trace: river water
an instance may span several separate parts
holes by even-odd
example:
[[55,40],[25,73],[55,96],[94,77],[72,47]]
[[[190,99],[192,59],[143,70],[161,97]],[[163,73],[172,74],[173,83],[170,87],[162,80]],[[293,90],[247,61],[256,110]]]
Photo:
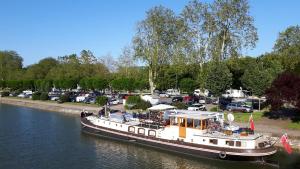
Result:
[[[263,168],[268,169],[273,167],[245,162],[238,162],[204,159],[196,158],[167,152],[160,150],[140,146],[132,143],[122,142],[88,135],[81,132],[80,123],[80,118],[53,112],[46,111],[0,104],[0,169],[46,169],[50,168],[57,169],[66,169],[64,168],[79,169],[109,168],[113,169],[124,168],[134,169],[151,168],[189,169],[193,168],[206,169],[258,169]],[[279,160],[280,168],[300,168],[300,155],[295,153],[289,157],[285,152],[280,152],[273,158]]]

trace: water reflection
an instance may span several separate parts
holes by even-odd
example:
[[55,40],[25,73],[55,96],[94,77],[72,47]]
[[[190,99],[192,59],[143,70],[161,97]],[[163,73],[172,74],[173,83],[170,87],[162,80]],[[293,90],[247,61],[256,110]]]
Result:
[[226,161],[207,159],[195,158],[179,154],[170,153],[165,151],[138,145],[121,141],[118,141],[106,138],[93,136],[83,133],[82,136],[83,138],[89,140],[93,144],[95,153],[97,157],[98,166],[108,168],[149,168],[178,169],[241,169],[239,168],[248,169],[259,168],[266,169],[273,168],[269,166],[263,166],[255,163],[243,162],[238,162]]

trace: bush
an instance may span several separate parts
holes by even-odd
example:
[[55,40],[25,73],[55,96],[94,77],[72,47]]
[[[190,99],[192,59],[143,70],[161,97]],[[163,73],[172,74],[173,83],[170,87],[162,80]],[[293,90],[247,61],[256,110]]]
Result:
[[[140,98],[140,96],[129,96],[126,101],[125,109],[126,108],[133,109],[140,109],[145,110],[150,107],[152,106],[150,102],[145,101]],[[131,107],[127,105],[129,105],[134,105]]]
[[9,96],[9,92],[7,91],[3,91],[0,93],[1,97],[4,97]]
[[146,110],[147,109],[153,106],[152,105],[151,103],[147,101],[142,100],[136,104],[133,108],[138,109]]
[[175,102],[171,104],[173,105],[171,106],[175,106],[177,109],[187,109],[188,107],[185,103],[179,102]]
[[42,94],[41,92],[40,99],[41,100],[48,100],[49,98],[48,93],[44,92]]
[[96,97],[96,103],[101,106],[103,106],[108,102],[108,98],[105,96],[100,96]]
[[59,97],[59,101],[60,103],[69,102],[70,100],[69,94],[64,94]]
[[128,96],[127,101],[126,99],[126,104],[133,104],[131,105],[135,104],[138,104],[142,99],[141,100],[140,96]]
[[32,94],[32,100],[40,100],[41,92],[36,92]]

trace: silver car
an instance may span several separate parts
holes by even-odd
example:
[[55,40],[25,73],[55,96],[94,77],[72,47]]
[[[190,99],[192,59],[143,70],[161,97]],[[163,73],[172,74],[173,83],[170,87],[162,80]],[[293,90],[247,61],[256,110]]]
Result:
[[226,110],[231,111],[246,112],[251,112],[253,111],[252,107],[250,107],[241,103],[230,103],[226,106]]

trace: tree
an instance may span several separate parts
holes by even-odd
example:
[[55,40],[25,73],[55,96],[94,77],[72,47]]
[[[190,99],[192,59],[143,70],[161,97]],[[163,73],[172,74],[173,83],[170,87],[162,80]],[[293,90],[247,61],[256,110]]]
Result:
[[296,25],[297,26],[291,26],[282,32],[280,32],[278,37],[273,48],[274,52],[268,55],[273,55],[279,59],[283,65],[284,69],[291,71],[295,69],[297,69],[297,64],[299,64],[300,62],[300,26]]
[[282,52],[287,49],[293,46],[299,45],[300,43],[300,26],[298,25],[294,26],[291,26],[287,28],[287,29],[282,32],[279,33],[279,37],[277,39],[273,48],[275,52]]
[[185,24],[188,27],[187,34],[190,44],[188,45],[192,45],[192,53],[191,57],[195,59],[193,60],[200,65],[200,69],[202,70],[202,66],[206,61],[210,59],[211,53],[210,55],[209,48],[211,47],[210,43],[211,43],[212,38],[216,32],[216,26],[215,19],[212,12],[210,7],[209,4],[202,3],[196,0],[192,0],[194,1],[190,1],[188,5],[184,8],[181,14]]
[[180,87],[181,91],[186,91],[184,92],[192,93],[197,86],[197,85],[196,81],[190,78],[185,78],[181,79],[180,83]]
[[284,103],[289,104],[296,107],[300,110],[300,76],[292,73],[287,72],[283,72],[285,73],[280,74],[272,83],[271,87],[266,91],[266,94],[267,100],[271,105],[272,110],[277,110],[283,106]]
[[249,68],[245,70],[245,72],[241,78],[241,81],[244,87],[252,92],[254,95],[261,96],[265,94],[265,90],[270,87],[270,86],[272,82],[282,70],[280,63],[277,61],[271,61],[269,62],[259,62],[255,64],[248,67]]
[[258,39],[257,32],[256,28],[254,26],[254,22],[252,18],[249,13],[249,5],[247,0],[215,0],[212,5],[212,9],[213,15],[216,25],[216,31],[215,36],[212,41],[214,46],[216,47],[215,51],[215,55],[220,57],[215,59],[222,60],[228,58],[228,56],[235,56],[240,52],[243,47],[247,48],[248,47],[254,47]]
[[101,78],[97,78],[93,80],[93,87],[94,89],[103,90],[107,88],[108,88],[108,81],[105,79]]
[[135,88],[136,90],[136,86],[134,86],[135,82],[135,80],[131,78],[117,78],[119,79],[115,79],[111,81],[111,85],[114,90],[125,90],[130,92],[134,90]]
[[59,64],[55,69],[51,69],[46,78],[49,79],[55,80],[62,79],[78,79],[82,78],[82,71],[80,65],[80,61],[76,54],[70,54],[72,55],[67,55],[62,57],[58,57],[58,60]]
[[100,96],[96,97],[96,103],[101,106],[107,105],[105,104],[108,102],[108,98],[105,96]]
[[30,80],[37,79],[44,79],[48,74],[51,69],[56,69],[54,68],[58,65],[58,61],[56,59],[49,57],[44,59],[43,59],[39,61],[39,63],[28,66],[26,69],[24,77],[26,79],[32,79]]
[[160,66],[165,63],[169,63],[171,60],[172,46],[174,43],[174,37],[176,34],[176,19],[175,15],[173,11],[162,6],[158,6],[153,8],[146,12],[146,19],[138,23],[137,30],[136,34],[133,41],[133,44],[135,52],[135,58],[139,59],[145,62],[148,67],[148,73],[149,83],[151,94],[154,90],[156,88],[155,81],[157,77],[157,72]]
[[134,67],[135,65],[133,55],[132,47],[128,46],[125,46],[122,51],[121,55],[119,56],[117,66],[118,64],[118,71],[124,75],[125,77],[129,77],[130,73],[130,67]]
[[214,95],[219,96],[227,89],[230,88],[230,87],[232,83],[232,75],[229,70],[225,63],[219,62],[214,62],[209,66],[206,83],[205,84],[206,89],[207,89],[213,93]]
[[247,69],[250,69],[256,65],[257,65],[257,58],[246,56],[248,57],[236,58],[231,58],[226,61],[226,63],[229,69],[232,74],[232,80],[233,78],[232,84],[232,88],[235,89],[240,89],[240,87],[246,88],[245,87],[243,84],[241,79]]
[[22,70],[22,66],[23,58],[18,55],[15,51],[0,51],[0,80],[16,80],[21,78],[20,74]]

